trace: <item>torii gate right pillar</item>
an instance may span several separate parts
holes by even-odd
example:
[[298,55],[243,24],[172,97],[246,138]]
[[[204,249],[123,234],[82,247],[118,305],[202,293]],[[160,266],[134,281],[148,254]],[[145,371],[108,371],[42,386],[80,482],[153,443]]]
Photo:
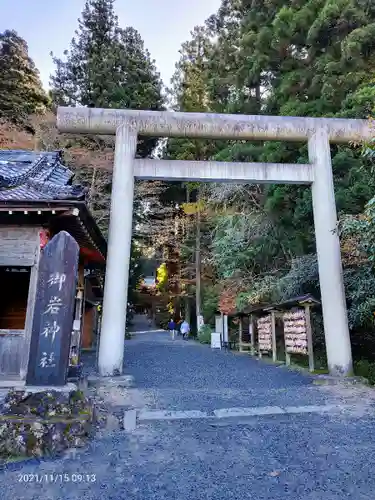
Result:
[[308,139],[309,160],[314,169],[314,180],[312,187],[313,210],[320,285],[327,356],[330,374],[335,375],[351,375],[353,370],[350,337],[348,326],[347,312],[341,258],[339,237],[337,233],[337,218],[329,138],[327,133],[323,128],[318,130]]

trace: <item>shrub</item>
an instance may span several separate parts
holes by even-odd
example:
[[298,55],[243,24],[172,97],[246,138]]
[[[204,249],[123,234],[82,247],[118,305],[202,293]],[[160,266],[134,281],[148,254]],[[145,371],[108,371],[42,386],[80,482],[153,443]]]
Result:
[[211,342],[211,334],[213,330],[212,329],[210,325],[203,325],[200,329],[198,333],[198,341],[203,344],[210,344]]
[[354,371],[355,375],[359,376],[364,377],[368,380],[371,385],[375,385],[375,363],[365,359],[357,361],[354,362]]
[[168,324],[171,318],[171,314],[168,310],[164,309],[160,310],[162,311],[156,312],[155,317],[155,322],[158,327],[165,330],[168,328]]
[[217,312],[217,308],[218,310],[219,296],[218,288],[214,286],[208,284],[203,287],[202,294],[202,313],[204,317],[205,321],[209,322],[214,319],[216,310]]

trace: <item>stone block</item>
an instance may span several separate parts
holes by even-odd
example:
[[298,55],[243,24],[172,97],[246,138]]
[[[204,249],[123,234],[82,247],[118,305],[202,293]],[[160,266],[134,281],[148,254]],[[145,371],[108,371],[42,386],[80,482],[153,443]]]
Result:
[[331,386],[336,385],[345,385],[349,386],[358,385],[368,385],[369,381],[364,377],[357,376],[351,377],[338,377],[327,375],[318,375],[314,376],[313,385],[327,385]]
[[9,391],[0,409],[0,459],[4,460],[19,456],[27,457],[31,456],[36,457],[53,455],[68,449],[84,446],[93,431],[94,415],[92,403],[80,391],[64,392],[54,391],[31,393],[24,391]]

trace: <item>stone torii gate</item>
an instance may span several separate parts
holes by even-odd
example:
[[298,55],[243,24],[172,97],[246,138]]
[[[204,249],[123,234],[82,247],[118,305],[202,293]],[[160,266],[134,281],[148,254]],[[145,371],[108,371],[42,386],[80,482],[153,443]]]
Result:
[[[103,309],[103,316],[99,355],[99,371],[102,376],[118,375],[122,373],[129,265],[131,244],[134,179],[193,180],[197,181],[299,184],[311,185],[325,335],[328,363],[331,374],[348,376],[352,371],[352,358],[342,271],[339,238],[336,231],[337,221],[330,148],[330,143],[346,143],[371,138],[371,131],[367,121],[361,120],[208,114],[59,107],[57,117],[57,125],[60,132],[71,133],[116,135],[107,262]],[[232,163],[208,161],[168,161],[148,159],[135,159],[138,134],[156,137],[180,137],[239,140],[308,141],[309,164]]]

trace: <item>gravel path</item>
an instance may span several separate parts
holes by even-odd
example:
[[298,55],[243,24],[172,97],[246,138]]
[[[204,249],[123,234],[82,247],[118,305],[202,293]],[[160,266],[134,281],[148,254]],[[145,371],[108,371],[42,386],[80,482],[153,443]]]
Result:
[[[112,401],[120,410],[132,407],[140,410],[203,411],[209,414],[221,409],[277,406],[294,407],[346,404],[350,407],[343,412],[304,413],[300,409],[294,414],[266,415],[250,417],[242,416],[227,418],[197,418],[190,420],[157,420],[150,422],[138,422],[135,430],[128,432],[118,430],[103,433],[85,450],[80,451],[76,457],[19,466],[18,470],[10,470],[0,473],[0,493],[8,499],[83,500],[126,499],[159,500],[232,499],[272,500],[293,499],[313,500],[373,499],[375,487],[375,445],[372,438],[375,421],[373,393],[370,389],[314,386],[311,377],[272,366],[233,352],[215,352],[192,341],[173,340],[164,332],[147,333],[146,328],[126,344],[125,357],[126,372],[135,376],[135,388],[118,390]],[[33,480],[25,484],[25,478]]]

